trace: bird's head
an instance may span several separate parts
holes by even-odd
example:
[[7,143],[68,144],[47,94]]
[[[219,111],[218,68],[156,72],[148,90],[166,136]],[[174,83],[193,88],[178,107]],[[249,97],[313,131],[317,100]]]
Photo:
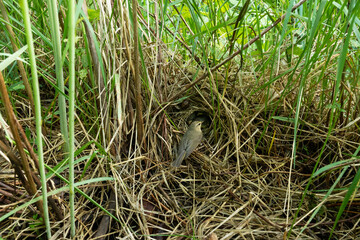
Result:
[[196,130],[201,131],[201,126],[203,122],[201,121],[194,121],[192,122],[190,127]]

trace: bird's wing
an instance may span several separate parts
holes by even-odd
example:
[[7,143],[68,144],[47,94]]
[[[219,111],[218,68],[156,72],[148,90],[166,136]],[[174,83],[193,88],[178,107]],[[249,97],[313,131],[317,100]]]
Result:
[[177,167],[178,167],[182,164],[181,163],[186,157],[187,150],[189,143],[187,136],[187,133],[185,133],[185,134],[180,142],[176,157],[176,159],[172,162],[172,166]]
[[186,154],[184,158],[185,159],[193,152],[200,143],[202,138],[202,134],[198,134],[200,135],[198,136],[194,139],[193,140],[192,144],[190,144],[189,141],[186,147]]

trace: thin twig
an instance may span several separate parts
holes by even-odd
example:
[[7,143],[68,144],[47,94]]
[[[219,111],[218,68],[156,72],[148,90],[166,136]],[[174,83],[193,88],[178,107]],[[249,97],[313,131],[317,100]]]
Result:
[[[13,134],[15,142],[21,158],[21,164],[22,168],[25,172],[26,177],[29,185],[28,192],[31,196],[38,195],[36,186],[34,180],[32,176],[32,172],[25,152],[23,146],[18,130],[16,123],[16,119],[8,94],[4,79],[2,74],[0,71],[0,86],[1,98],[5,107],[6,114],[12,134]],[[39,210],[42,217],[43,217],[44,211],[43,207],[42,200],[40,200],[36,203]]]

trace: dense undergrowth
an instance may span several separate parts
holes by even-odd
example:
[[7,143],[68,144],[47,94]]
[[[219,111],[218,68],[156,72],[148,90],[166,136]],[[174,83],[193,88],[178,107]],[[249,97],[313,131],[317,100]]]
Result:
[[[50,233],[53,239],[69,239],[71,226],[75,231],[75,239],[240,239],[354,239],[360,234],[357,184],[360,176],[358,171],[359,131],[359,21],[359,2],[311,1],[302,0],[289,7],[280,1],[228,1],[202,2],[190,1],[138,2],[138,56],[134,47],[134,26],[132,6],[126,1],[87,2],[88,7],[80,4],[75,9],[76,23],[74,43],[69,38],[69,2],[57,2],[59,23],[52,22],[50,1],[32,1],[28,13],[31,20],[41,102],[41,126],[48,187],[53,203],[49,201],[48,238]],[[25,172],[23,162],[28,161],[35,183],[41,174],[36,160],[41,153],[36,138],[35,114],[24,81],[11,41],[14,36],[24,63],[24,73],[31,81],[34,77],[27,51],[22,15],[17,2],[1,0],[8,13],[2,12],[0,45],[2,54],[0,68],[7,91],[2,91],[0,134],[1,146],[0,168],[1,214],[0,239],[23,239],[46,238],[42,206],[31,202],[34,196],[18,175]],[[171,167],[175,149],[183,133],[192,120],[199,117],[204,119],[202,143],[178,170]],[[25,160],[21,155],[7,116],[11,105],[23,132],[21,145],[27,149]],[[66,181],[69,177],[71,142],[73,138],[74,153],[75,211],[70,208],[71,192]],[[74,104],[74,121],[68,121],[70,103]],[[56,23],[59,27],[60,41],[52,39],[56,32]],[[5,14],[8,18],[15,35],[10,34]],[[72,43],[75,47],[73,61],[70,56]],[[71,80],[71,65],[75,70],[75,79]],[[6,104],[5,93],[9,96],[11,104]],[[75,99],[71,98],[73,80]],[[41,199],[42,190],[38,190],[37,197]],[[75,225],[70,226],[73,213]],[[57,48],[63,57],[56,54]]]

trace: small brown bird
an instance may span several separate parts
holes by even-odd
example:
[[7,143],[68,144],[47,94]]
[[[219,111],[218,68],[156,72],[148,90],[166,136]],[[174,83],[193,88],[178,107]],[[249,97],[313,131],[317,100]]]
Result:
[[177,151],[177,155],[176,159],[172,162],[172,166],[175,167],[179,167],[184,159],[186,159],[195,149],[200,143],[202,139],[203,133],[202,135],[201,127],[202,121],[193,121],[184,135],[181,140]]

